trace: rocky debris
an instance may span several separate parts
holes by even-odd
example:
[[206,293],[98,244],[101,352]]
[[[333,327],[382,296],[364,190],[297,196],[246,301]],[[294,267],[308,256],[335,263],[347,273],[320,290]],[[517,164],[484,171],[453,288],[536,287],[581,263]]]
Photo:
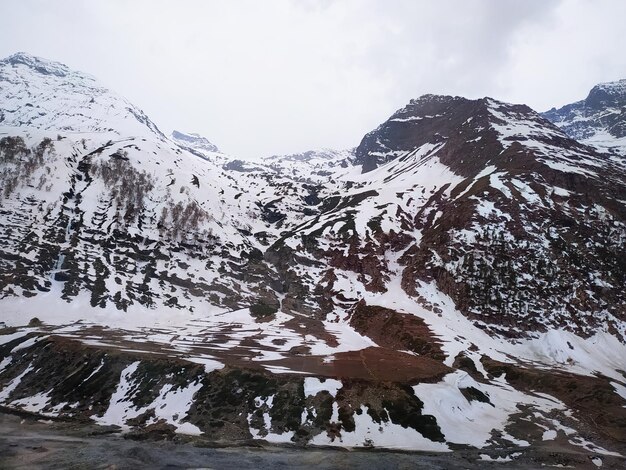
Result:
[[94,432],[93,426],[66,422],[42,423],[33,416],[0,413],[0,452],[2,465],[12,468],[19,465],[68,467],[72,466],[129,468],[172,467],[199,468],[210,462],[213,467],[224,468],[235,466],[243,470],[274,467],[333,469],[343,466],[378,468],[397,468],[410,467],[459,469],[478,469],[498,465],[519,469],[534,469],[538,467],[568,466],[595,469],[600,463],[603,468],[618,469],[623,467],[623,458],[609,456],[593,456],[584,451],[570,450],[567,446],[552,442],[523,449],[504,448],[492,450],[459,449],[452,453],[412,453],[367,449],[342,452],[335,449],[308,448],[285,446],[273,449],[252,443],[242,446],[218,446],[199,437],[178,436],[174,442],[160,441],[147,441],[139,442],[116,435]]
[[[449,425],[425,411],[425,403],[440,402],[440,412],[445,411],[451,390],[441,390],[438,397],[420,392],[422,385],[436,386],[451,370],[436,360],[378,348],[368,348],[356,353],[337,353],[331,378],[304,376],[290,373],[274,374],[256,369],[229,366],[214,370],[180,359],[119,349],[107,349],[57,337],[34,333],[5,342],[0,347],[0,360],[4,365],[8,359],[12,367],[0,371],[0,402],[14,410],[85,423],[93,421],[126,429],[128,438],[136,440],[180,440],[179,433],[202,436],[203,440],[217,444],[247,443],[252,439],[303,446],[323,442],[371,447],[387,432],[419,436],[435,446],[449,442]],[[520,439],[542,445],[548,428],[563,431],[572,445],[598,449],[597,445],[608,441],[613,449],[626,444],[621,408],[624,402],[611,392],[610,378],[590,377],[504,363],[484,357],[481,362],[488,374],[526,391],[530,396],[553,397],[556,408],[551,411],[520,403],[502,431],[495,428],[483,451],[488,453],[512,442],[519,446]],[[461,408],[492,409],[489,414],[500,413],[501,399],[485,386],[490,381],[483,377],[483,382],[470,386],[458,384]],[[565,412],[557,400],[562,400],[574,413]],[[358,355],[362,361],[363,375],[354,360]],[[468,448],[453,440],[451,447]],[[533,424],[533,412],[541,424]]]
[[[261,438],[271,433],[285,436],[286,442],[305,443],[318,433],[354,431],[353,413],[360,413],[360,406],[366,404],[375,420],[408,425],[441,441],[442,437],[433,418],[420,415],[420,402],[408,387],[394,384],[417,376],[411,373],[411,361],[417,363],[425,361],[406,355],[405,363],[396,361],[401,354],[390,350],[386,355],[366,350],[362,353],[364,370],[369,371],[360,378],[347,379],[341,386],[342,394],[337,396],[340,417],[333,417],[334,395],[324,391],[325,400],[320,401],[320,394],[305,395],[305,379],[297,375],[275,375],[257,370],[230,367],[206,373],[201,365],[183,361],[88,347],[77,341],[34,335],[0,345],[0,355],[3,359],[11,355],[12,369],[0,373],[0,380],[4,387],[2,401],[13,403],[14,408],[73,419],[102,421],[107,416],[116,417],[113,424],[130,427],[133,431],[132,438],[171,439],[178,427],[217,441],[246,441],[259,431]],[[359,377],[347,357],[337,357],[335,374],[340,377],[344,366],[351,377]],[[437,374],[442,375],[447,369],[439,364]],[[169,415],[171,407],[181,410],[179,414]],[[411,407],[413,417],[406,414],[405,407]],[[190,402],[182,402],[184,395]],[[191,388],[195,392],[185,394]],[[6,392],[8,384],[12,391]]]
[[350,316],[350,325],[358,332],[373,339],[378,344],[390,349],[409,351],[441,361],[446,358],[441,349],[441,345],[425,323],[421,318],[378,306],[368,306],[361,300],[356,306]]
[[583,430],[590,433],[598,432],[606,438],[615,442],[626,443],[626,415],[623,411],[624,407],[624,399],[615,394],[610,382],[607,378],[600,375],[596,376],[582,376],[568,373],[530,368],[512,364],[506,364],[484,357],[481,361],[487,371],[494,376],[503,376],[510,383],[521,390],[538,391],[555,397],[562,401],[572,410],[574,415],[580,422],[584,423]]

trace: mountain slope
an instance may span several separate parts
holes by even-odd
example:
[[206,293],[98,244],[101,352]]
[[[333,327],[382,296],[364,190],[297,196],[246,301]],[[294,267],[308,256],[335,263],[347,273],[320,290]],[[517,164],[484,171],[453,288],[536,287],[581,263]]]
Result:
[[[439,289],[451,296],[459,308],[484,328],[499,324],[498,331],[507,336],[559,326],[588,336],[600,325],[616,325],[623,336],[624,300],[621,286],[625,282],[622,260],[625,210],[619,195],[626,191],[624,170],[603,156],[571,139],[527,107],[506,105],[489,99],[472,101],[459,98],[425,96],[409,105],[363,139],[355,154],[365,173],[349,177],[351,189],[336,197],[326,212],[300,226],[275,249],[300,251],[310,247],[313,259],[325,258],[331,268],[312,276],[310,289],[326,294],[333,289],[327,277],[350,277],[355,300],[365,292],[386,292],[389,281],[401,271],[403,291],[418,297],[421,283],[435,281]],[[347,296],[343,283],[338,295]],[[337,305],[327,305],[328,312]]]
[[[132,306],[177,308],[189,310],[238,305],[242,298],[250,298],[255,295],[236,280],[238,270],[251,263],[248,254],[254,252],[259,243],[251,234],[262,230],[256,221],[256,205],[248,198],[235,198],[239,190],[236,183],[221,177],[219,168],[182,149],[163,135],[142,112],[98,84],[94,79],[57,64],[19,54],[0,62],[0,76],[5,99],[2,103],[3,121],[0,125],[3,201],[2,205],[3,261],[0,288],[2,297],[20,297],[61,289],[60,298],[68,301],[86,296],[90,305],[104,307],[111,304],[122,311]],[[226,264],[226,276],[208,275],[207,266]],[[30,100],[35,102],[36,116],[24,102]]]

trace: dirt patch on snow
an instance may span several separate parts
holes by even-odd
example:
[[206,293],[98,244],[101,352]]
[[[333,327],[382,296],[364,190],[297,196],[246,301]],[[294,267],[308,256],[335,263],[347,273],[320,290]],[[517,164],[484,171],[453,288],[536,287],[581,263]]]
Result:
[[421,318],[382,307],[373,305],[368,305],[363,301],[359,301],[352,313],[350,319],[350,325],[359,333],[370,338],[382,347],[410,351],[440,361],[446,359],[441,347],[441,343],[437,339],[428,326]]

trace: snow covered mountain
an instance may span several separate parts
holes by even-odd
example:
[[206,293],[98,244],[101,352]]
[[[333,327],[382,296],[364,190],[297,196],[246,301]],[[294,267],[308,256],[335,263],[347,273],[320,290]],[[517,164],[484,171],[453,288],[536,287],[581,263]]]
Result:
[[589,145],[593,146],[602,151],[607,151],[626,157],[626,78],[618,81],[599,84],[593,87],[586,99],[566,105],[559,109],[553,108],[542,115],[553,122],[567,133],[571,137]]
[[259,210],[249,197],[238,198],[239,189],[221,169],[186,151],[163,135],[143,113],[115,94],[101,87],[93,78],[69,70],[64,66],[21,54],[3,60],[0,66],[3,99],[1,127],[3,210],[2,279],[0,289],[3,298],[25,296],[58,290],[59,310],[68,301],[81,299],[92,307],[112,305],[124,311],[135,306],[155,308],[165,306],[189,311],[227,304],[234,308],[242,298],[253,294],[227,275],[218,274],[217,268],[205,272],[206,266],[228,264],[223,270],[232,273],[252,262],[248,256],[260,242],[253,237]]
[[[0,320],[8,326],[0,331],[0,405],[46,415],[88,419],[150,435],[199,434],[211,440],[288,442],[305,445],[374,446],[440,451],[472,449],[509,460],[557,444],[578,458],[592,457],[619,463],[626,444],[626,311],[625,307],[626,173],[620,159],[584,143],[524,105],[512,105],[493,100],[427,95],[412,101],[371,132],[351,151],[321,150],[248,162],[224,154],[205,137],[176,131],[168,138],[138,109],[85,74],[25,53],[0,61]],[[593,100],[596,111],[615,108],[612,98]]]
[[153,122],[141,111],[125,99],[100,85],[95,78],[81,72],[74,71],[62,64],[45,60],[23,53],[18,53],[0,61],[0,80],[2,84],[2,109],[0,113],[0,125],[5,126],[19,126],[42,130],[64,131],[77,133],[106,132],[118,135],[135,135],[140,136],[156,134],[160,138],[164,137]]
[[[625,175],[623,167],[573,140],[529,108],[485,99],[474,101],[456,97],[424,96],[401,110],[363,139],[356,151],[356,163],[362,165],[364,174],[352,177],[353,187],[336,200],[336,206],[316,220],[306,222],[293,238],[302,236],[302,246],[315,246],[317,260],[323,253],[332,267],[343,267],[357,276],[357,298],[362,298],[362,291],[385,292],[394,272],[400,274],[404,292],[418,296],[421,283],[435,281],[439,290],[451,296],[460,310],[489,330],[505,324],[504,335],[522,335],[529,328],[561,327],[589,335],[599,324],[616,323],[623,336],[624,270],[619,260],[623,252]],[[297,241],[287,241],[287,246],[298,247]]]
[[266,157],[263,162],[272,170],[296,180],[306,181],[324,186],[335,185],[334,189],[340,188],[336,185],[337,179],[347,171],[344,171],[353,165],[354,154],[354,150],[346,150],[340,151],[329,149],[318,149],[296,154]]
[[187,134],[174,130],[171,136],[173,141],[184,147],[211,153],[219,153],[218,147],[211,143],[207,138],[203,137],[196,133]]

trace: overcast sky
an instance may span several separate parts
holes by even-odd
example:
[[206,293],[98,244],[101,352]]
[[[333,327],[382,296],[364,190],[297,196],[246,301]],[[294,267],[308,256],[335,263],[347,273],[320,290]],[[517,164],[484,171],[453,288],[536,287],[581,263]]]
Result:
[[474,98],[490,96],[506,101],[526,103],[540,111],[584,98],[593,84],[626,77],[626,0],[456,0],[452,1],[382,0],[196,0],[100,0],[22,0],[0,2],[0,57],[21,51],[52,59],[89,73],[146,111],[163,131],[178,130],[203,134],[227,153],[248,158],[324,147],[345,148],[357,146],[362,136],[411,99],[426,93],[453,94]]

